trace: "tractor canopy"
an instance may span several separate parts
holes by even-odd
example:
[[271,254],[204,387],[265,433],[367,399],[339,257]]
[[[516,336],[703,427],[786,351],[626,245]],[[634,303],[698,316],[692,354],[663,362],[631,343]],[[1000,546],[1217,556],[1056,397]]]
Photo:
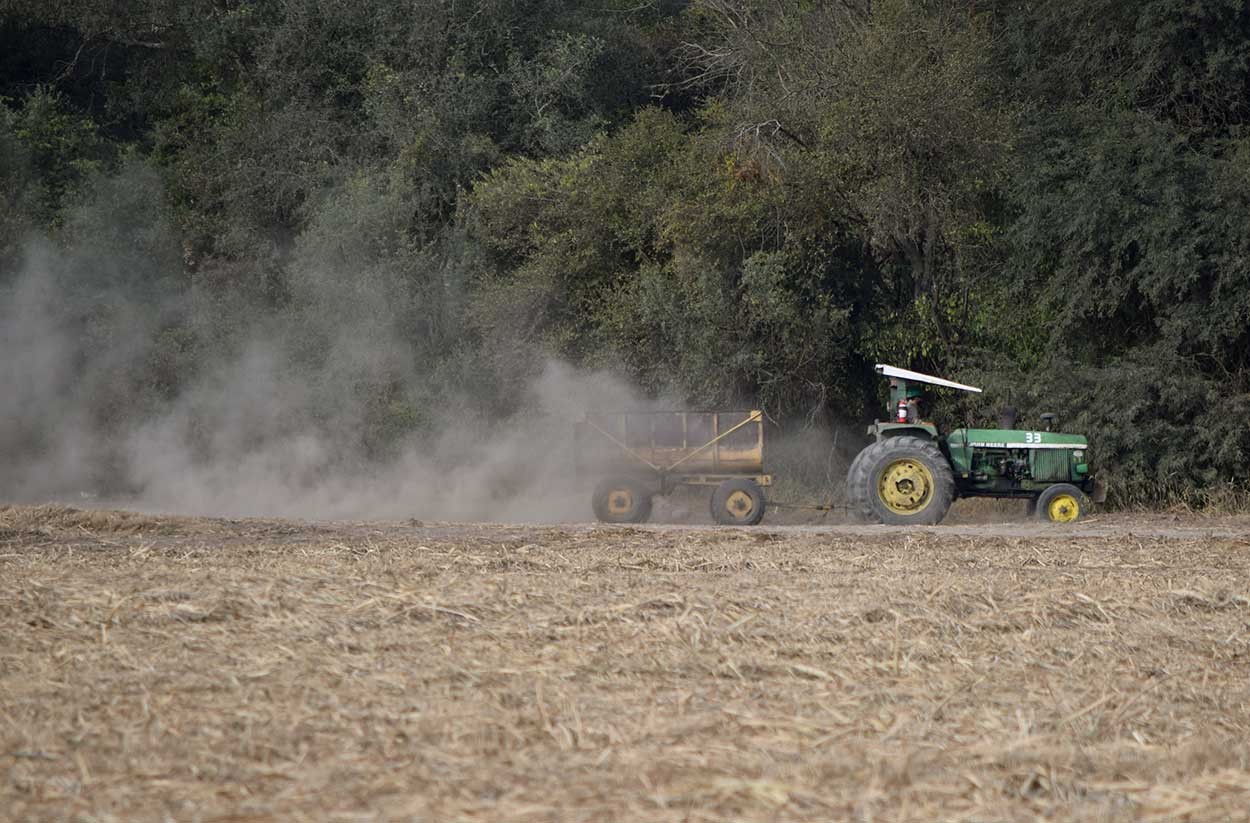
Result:
[[867,434],[879,440],[901,436],[913,436],[937,441],[939,434],[934,424],[919,419],[918,404],[928,386],[948,388],[980,394],[981,389],[930,375],[884,364],[877,364],[875,368],[878,373],[889,379],[891,416],[895,410],[907,405],[909,409],[906,421],[896,419],[888,422],[878,421],[868,428]]
[[878,373],[890,379],[890,401],[892,405],[922,395],[924,384],[981,394],[982,389],[941,378],[884,364],[876,364],[875,368]]

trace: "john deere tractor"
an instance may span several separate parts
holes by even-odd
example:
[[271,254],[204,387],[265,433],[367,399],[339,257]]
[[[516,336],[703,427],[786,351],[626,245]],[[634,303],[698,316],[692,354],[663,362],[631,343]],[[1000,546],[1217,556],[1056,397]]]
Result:
[[1091,499],[1101,503],[1106,491],[1094,479],[1088,464],[1088,445],[1085,436],[1052,432],[1056,415],[1042,414],[1043,430],[1016,430],[1014,409],[1005,409],[1001,429],[959,428],[943,436],[933,423],[921,420],[928,387],[941,387],[980,394],[982,389],[879,363],[875,370],[890,380],[890,422],[875,422],[867,431],[875,440],[855,457],[848,472],[848,495],[853,513],[868,521],[900,525],[932,525],[941,521],[956,497],[1020,498],[1039,519],[1064,523],[1077,521],[1087,512]]

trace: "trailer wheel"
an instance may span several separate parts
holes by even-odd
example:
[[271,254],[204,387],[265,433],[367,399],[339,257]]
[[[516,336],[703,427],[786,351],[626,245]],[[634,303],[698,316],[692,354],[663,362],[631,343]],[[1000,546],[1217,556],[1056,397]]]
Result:
[[755,481],[745,478],[737,478],[723,481],[715,490],[711,498],[710,507],[713,520],[720,525],[757,525],[763,518],[767,504],[763,489]]
[[935,525],[944,518],[954,498],[954,478],[948,462],[935,443],[918,437],[898,436],[872,443],[855,460],[848,475],[848,494],[853,512],[868,521],[893,525]]
[[643,523],[650,517],[652,505],[652,495],[645,485],[636,479],[627,477],[611,477],[601,481],[596,485],[592,498],[592,506],[596,517],[599,521],[609,523]]
[[1037,498],[1036,515],[1041,520],[1060,523],[1071,523],[1081,519],[1089,508],[1089,498],[1079,489],[1071,484],[1061,483],[1047,487]]

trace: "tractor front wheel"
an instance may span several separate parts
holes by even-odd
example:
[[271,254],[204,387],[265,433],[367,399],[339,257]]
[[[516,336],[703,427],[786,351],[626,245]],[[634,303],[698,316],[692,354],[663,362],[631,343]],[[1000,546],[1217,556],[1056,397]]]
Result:
[[1036,516],[1041,520],[1059,523],[1068,523],[1075,522],[1083,517],[1090,505],[1088,498],[1081,490],[1071,484],[1061,483],[1047,487],[1038,497],[1036,504]]
[[710,504],[711,514],[715,522],[722,525],[756,525],[762,521],[766,507],[766,500],[762,487],[753,480],[745,478],[737,478],[723,481],[713,493]]
[[935,443],[918,437],[898,436],[879,441],[867,447],[854,461],[848,474],[848,495],[853,513],[867,521],[895,525],[935,525],[944,518],[954,498],[955,484],[949,464]]
[[626,477],[612,477],[604,480],[597,484],[592,497],[592,507],[598,520],[607,523],[643,523],[650,517],[652,505],[652,496],[645,485],[637,479]]

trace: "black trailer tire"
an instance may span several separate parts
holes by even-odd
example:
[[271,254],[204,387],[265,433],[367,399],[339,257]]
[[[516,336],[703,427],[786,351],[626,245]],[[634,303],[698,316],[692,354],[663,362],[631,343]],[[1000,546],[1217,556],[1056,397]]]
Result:
[[1060,483],[1048,487],[1038,496],[1036,506],[1036,517],[1043,521],[1059,523],[1073,523],[1083,518],[1090,508],[1089,498],[1075,485]]
[[746,478],[734,478],[723,482],[716,488],[711,497],[710,508],[713,520],[720,525],[753,526],[761,522],[768,506],[762,487],[753,480]]
[[607,523],[643,523],[650,517],[652,506],[652,493],[644,483],[634,478],[621,476],[605,478],[596,485],[592,498],[592,506],[596,517],[599,521]]
[[848,495],[852,512],[866,521],[894,525],[935,525],[945,517],[955,497],[954,477],[948,461],[934,442],[918,437],[898,436],[879,441],[869,446],[857,457],[848,473]]

